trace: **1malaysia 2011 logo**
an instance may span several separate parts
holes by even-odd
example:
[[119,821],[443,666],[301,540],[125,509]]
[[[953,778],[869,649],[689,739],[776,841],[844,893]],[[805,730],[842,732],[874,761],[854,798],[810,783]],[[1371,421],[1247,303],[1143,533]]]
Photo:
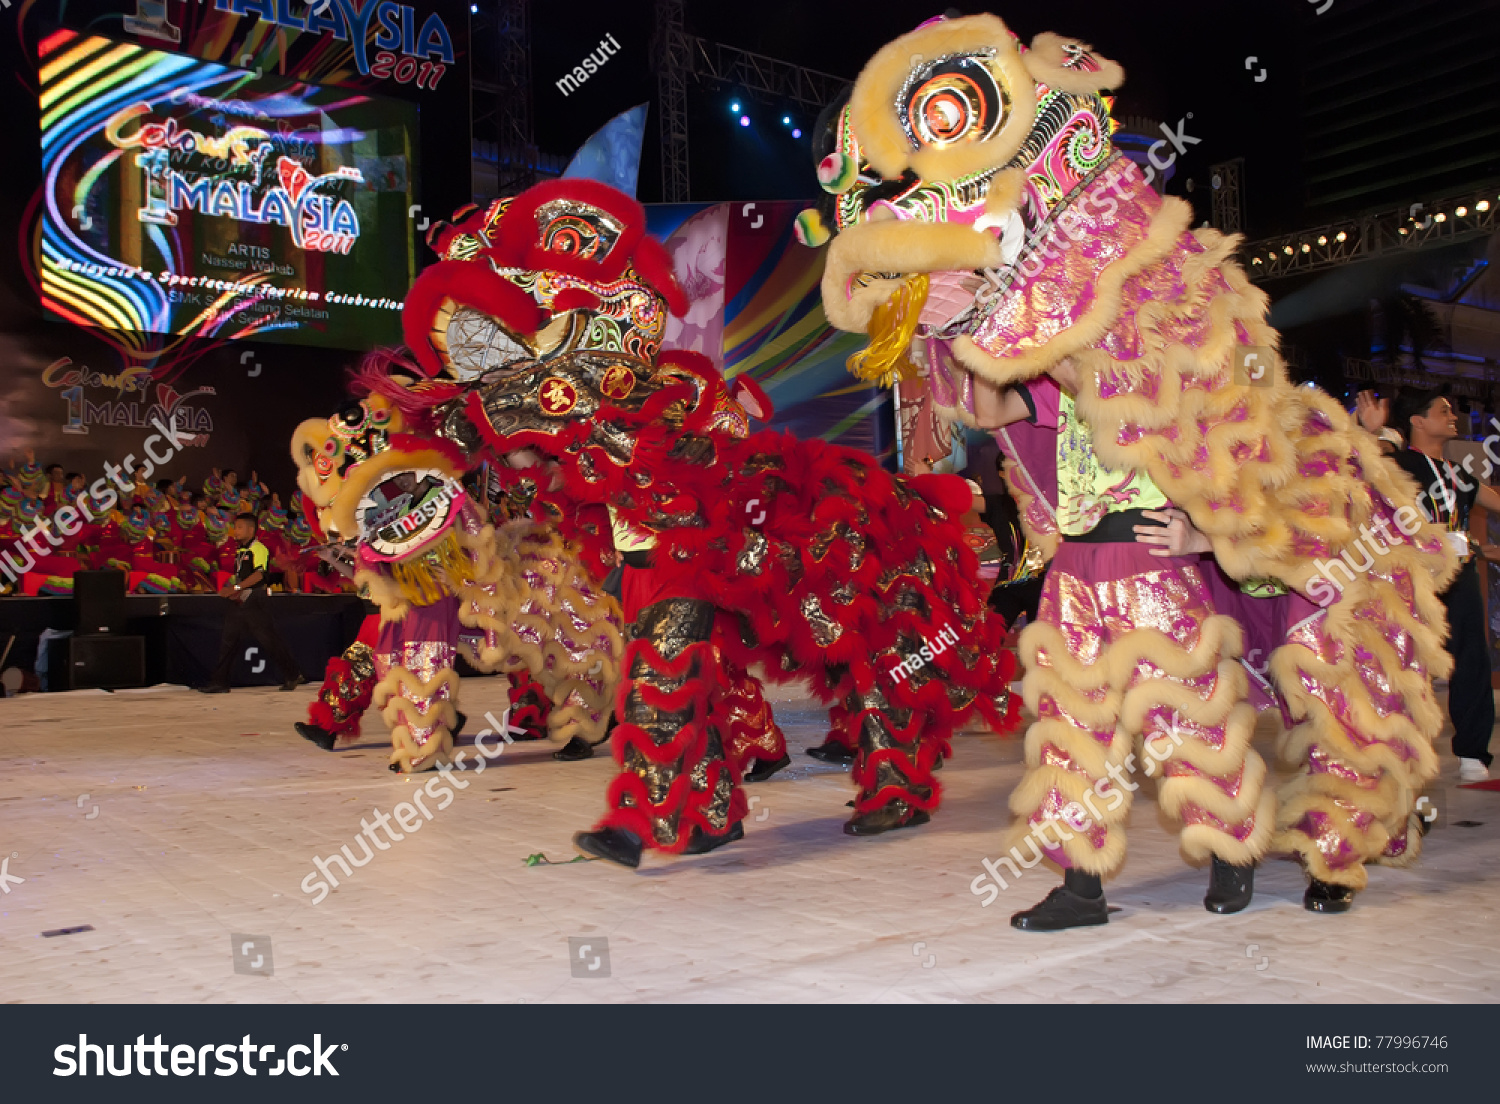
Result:
[[[359,74],[406,83],[414,80],[417,87],[435,88],[455,56],[450,33],[439,14],[429,13],[418,30],[414,8],[388,0],[336,0],[308,5],[305,17],[292,10],[292,0],[214,0],[217,10],[252,17],[290,29],[313,34],[330,34],[334,39],[350,42]],[[372,60],[369,56],[367,41],[371,29],[377,30],[374,43],[379,51]]]
[[[139,149],[135,162],[145,175],[145,204],[137,211],[141,222],[175,227],[179,210],[190,209],[208,216],[287,227],[296,249],[348,255],[360,233],[359,219],[347,199],[325,194],[319,189],[336,182],[364,182],[359,169],[344,165],[314,177],[298,159],[277,153],[272,184],[262,191],[263,168],[275,150],[268,132],[256,126],[238,124],[222,135],[207,135],[182,126],[176,118],[143,122],[153,109],[146,102],[125,106],[108,120],[104,133],[109,142],[120,150]],[[203,172],[191,176],[171,166],[178,157],[191,158]]]

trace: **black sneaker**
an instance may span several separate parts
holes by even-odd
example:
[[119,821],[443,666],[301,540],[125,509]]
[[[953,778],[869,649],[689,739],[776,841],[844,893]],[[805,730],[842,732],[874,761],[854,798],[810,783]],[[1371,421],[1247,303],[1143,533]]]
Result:
[[1328,913],[1340,913],[1349,911],[1356,891],[1350,887],[1327,883],[1313,877],[1304,896],[1304,907],[1309,911]]
[[573,838],[573,844],[578,851],[586,856],[604,859],[632,869],[638,868],[643,850],[643,841],[631,831],[607,827],[593,831],[576,833]]
[[843,831],[847,834],[857,836],[871,836],[897,829],[927,824],[931,819],[928,813],[897,798],[879,809],[863,814],[857,814],[844,825]]
[[455,723],[449,734],[455,737],[461,733],[466,724],[467,716],[461,711],[455,709]]
[[198,692],[206,694],[226,694],[230,692],[230,687],[217,684],[208,684],[197,688]]
[[552,756],[555,760],[568,762],[585,760],[593,757],[593,747],[583,737],[575,735],[562,747],[553,752]]
[[1207,910],[1218,914],[1231,914],[1243,910],[1253,898],[1255,865],[1237,866],[1225,862],[1215,855],[1212,859],[1210,888],[1204,899],[1204,905]]
[[783,755],[780,759],[775,761],[760,759],[754,760],[753,768],[744,776],[744,782],[751,783],[764,781],[791,764],[790,755]]
[[307,679],[299,673],[286,681],[279,688],[281,692],[287,692],[295,690],[299,687],[307,683]]
[[337,738],[336,734],[309,722],[295,722],[294,727],[298,734],[326,751],[332,751]]
[[699,827],[695,827],[689,843],[682,853],[686,855],[698,855],[705,854],[725,845],[742,839],[744,835],[742,822],[736,822],[727,829],[725,833],[716,836],[706,833]]
[[1011,925],[1017,929],[1035,931],[1058,931],[1083,926],[1104,925],[1108,920],[1108,908],[1103,894],[1092,898],[1083,897],[1063,885],[1056,887],[1034,908],[1011,915]]
[[853,762],[855,758],[855,751],[833,740],[827,740],[824,744],[806,749],[806,754],[823,762],[838,765],[848,764]]

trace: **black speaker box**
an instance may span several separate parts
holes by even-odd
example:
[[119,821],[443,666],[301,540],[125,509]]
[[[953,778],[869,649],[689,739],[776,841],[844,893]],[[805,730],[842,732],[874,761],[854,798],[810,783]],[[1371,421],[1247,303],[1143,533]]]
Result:
[[126,574],[118,571],[78,571],[74,577],[74,595],[77,618],[76,632],[81,635],[118,634],[125,632],[126,616]]
[[96,688],[111,689],[145,686],[145,638],[140,636],[108,635],[75,635],[54,641],[49,656],[49,689],[58,691]]

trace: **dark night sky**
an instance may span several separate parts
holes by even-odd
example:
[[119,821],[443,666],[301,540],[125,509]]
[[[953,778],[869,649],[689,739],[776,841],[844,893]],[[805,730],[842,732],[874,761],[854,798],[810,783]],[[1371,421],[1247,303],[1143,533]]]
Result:
[[[1192,175],[1203,181],[1210,163],[1246,155],[1251,227],[1259,234],[1295,224],[1301,191],[1299,173],[1300,40],[1316,14],[1306,0],[1257,0],[1252,4],[1227,4],[1190,0],[1148,0],[1132,5],[1085,0],[1056,0],[996,11],[1026,41],[1046,29],[1084,39],[1124,66],[1128,76],[1117,103],[1118,115],[1148,115],[1174,124],[1192,111],[1186,133],[1201,140],[1182,161],[1174,190]],[[647,64],[653,16],[650,0],[608,3],[580,0],[561,7],[537,5],[532,28],[537,140],[550,152],[568,153],[613,113],[655,95],[655,80]],[[857,0],[759,0],[751,5],[688,0],[687,30],[706,38],[851,78],[878,47],[943,9],[939,5],[874,3]],[[779,110],[759,104],[753,135],[736,126],[728,110],[730,90],[699,87],[693,107],[691,147],[695,199],[773,198],[812,195],[815,187],[804,149],[799,153],[779,125]],[[605,33],[614,33],[623,50],[583,88],[564,98],[549,85],[590,50]],[[654,119],[649,126],[641,189],[642,199],[654,199],[659,188]],[[1268,78],[1258,84],[1244,62],[1252,54]]]

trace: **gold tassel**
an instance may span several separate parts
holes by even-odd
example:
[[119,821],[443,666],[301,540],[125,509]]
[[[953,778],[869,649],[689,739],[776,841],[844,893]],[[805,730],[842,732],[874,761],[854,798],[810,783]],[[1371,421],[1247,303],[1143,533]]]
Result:
[[916,379],[917,373],[908,356],[911,340],[916,331],[929,289],[929,277],[925,272],[910,276],[889,298],[872,312],[869,328],[870,342],[867,348],[850,356],[847,362],[848,369],[857,379],[878,381],[882,388],[892,387],[900,379]]
[[450,531],[437,545],[417,557],[391,564],[391,576],[404,598],[416,605],[429,605],[459,591],[465,586],[473,584],[472,565],[460,542],[456,531]]

